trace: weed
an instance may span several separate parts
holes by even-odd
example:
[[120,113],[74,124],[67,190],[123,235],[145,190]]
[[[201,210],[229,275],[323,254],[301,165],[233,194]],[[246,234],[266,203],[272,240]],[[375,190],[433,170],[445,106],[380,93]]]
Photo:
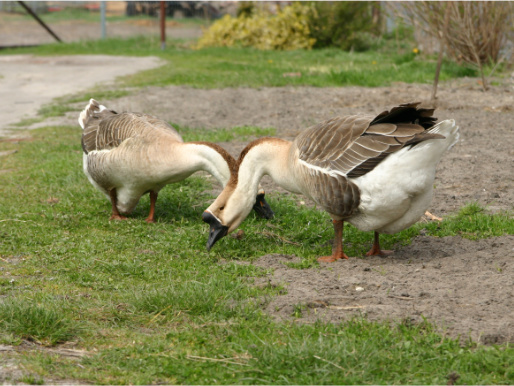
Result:
[[27,299],[14,298],[0,304],[0,324],[3,331],[14,334],[24,339],[35,341],[47,345],[53,345],[67,341],[74,337],[77,332],[77,327],[68,319],[63,314],[60,308],[51,304],[40,305],[33,302],[28,302]]

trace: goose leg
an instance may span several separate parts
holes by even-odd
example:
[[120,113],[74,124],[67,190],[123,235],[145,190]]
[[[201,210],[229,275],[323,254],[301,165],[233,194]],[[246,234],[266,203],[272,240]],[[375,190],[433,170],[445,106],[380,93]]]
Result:
[[330,256],[323,256],[317,259],[321,262],[333,262],[340,259],[348,259],[348,257],[343,251],[342,240],[343,232],[343,228],[344,222],[341,220],[333,220],[333,223],[335,236],[333,244],[332,255]]
[[376,256],[374,255],[383,256],[387,256],[393,253],[393,251],[389,250],[381,250],[379,244],[379,233],[375,231],[374,234],[374,242],[372,247],[370,251],[366,253],[366,256]]
[[154,192],[155,191],[150,191],[150,211],[148,216],[146,220],[144,220],[148,223],[155,223],[154,217],[156,200],[157,200],[158,193]]
[[117,196],[116,189],[114,188],[109,191],[109,195],[111,200],[112,208],[112,214],[110,218],[110,220],[123,220],[127,219],[126,217],[121,215],[118,210],[117,207]]

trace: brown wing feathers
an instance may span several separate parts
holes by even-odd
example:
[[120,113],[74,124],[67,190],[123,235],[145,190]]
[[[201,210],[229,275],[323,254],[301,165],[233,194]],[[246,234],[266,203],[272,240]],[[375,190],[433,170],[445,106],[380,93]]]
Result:
[[432,116],[434,109],[417,109],[418,103],[411,103],[402,105],[395,107],[389,112],[383,112],[373,119],[365,133],[359,138],[355,142],[351,149],[356,145],[360,145],[362,140],[373,141],[368,143],[369,147],[379,152],[376,156],[365,159],[362,163],[347,173],[348,177],[353,178],[361,176],[372,170],[384,159],[390,154],[406,146],[416,144],[429,139],[440,138],[445,138],[440,135],[427,133],[426,130],[433,126],[437,119]]
[[433,117],[434,109],[416,108],[421,103],[417,102],[418,103],[410,103],[401,105],[393,108],[389,111],[385,111],[378,115],[369,125],[373,125],[379,123],[391,123],[395,124],[402,123],[410,123],[419,125],[426,129],[427,129],[433,126],[437,119],[438,118]]
[[82,145],[85,153],[95,150],[111,149],[120,145],[123,141],[141,134],[148,130],[158,130],[164,133],[172,133],[177,134],[175,140],[182,142],[180,137],[176,132],[174,128],[165,122],[155,117],[139,113],[124,113],[118,114],[111,110],[104,110],[101,112],[94,112],[89,118],[86,124],[82,138]]
[[[350,116],[334,118],[319,124],[305,131],[297,137],[296,143],[300,159],[313,167],[307,167],[304,172],[309,176],[309,180],[311,196],[329,212],[345,218],[358,208],[360,198],[360,194],[357,187],[349,178],[354,178],[365,175],[372,170],[389,155],[408,145],[414,145],[425,140],[435,138],[443,138],[439,135],[427,133],[426,130],[433,126],[437,119],[432,116],[434,109],[417,109],[418,103],[411,103],[395,107],[376,116]],[[326,169],[326,173],[319,172],[317,168]]]

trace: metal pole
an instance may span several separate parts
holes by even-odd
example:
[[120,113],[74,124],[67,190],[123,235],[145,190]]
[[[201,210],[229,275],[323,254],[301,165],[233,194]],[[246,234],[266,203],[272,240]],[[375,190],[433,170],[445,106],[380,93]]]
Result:
[[18,1],[18,2],[32,17],[36,19],[41,26],[47,30],[57,41],[62,42],[61,40],[48,26],[34,13],[30,7],[26,5],[24,1]]
[[106,38],[106,3],[105,1],[101,1],[100,3],[101,19],[101,38],[104,39]]
[[166,39],[165,31],[165,27],[166,9],[166,5],[165,1],[160,1],[160,22],[161,42],[161,50],[165,50],[165,37]]

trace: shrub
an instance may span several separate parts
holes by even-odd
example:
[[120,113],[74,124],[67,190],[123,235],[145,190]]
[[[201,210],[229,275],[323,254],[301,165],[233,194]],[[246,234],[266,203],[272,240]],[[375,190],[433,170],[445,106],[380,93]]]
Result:
[[380,16],[378,2],[367,2],[346,1],[342,2],[313,2],[316,17],[312,17],[310,26],[311,32],[311,36],[316,40],[315,47],[322,47],[335,46],[345,50],[363,51],[370,48],[373,41],[372,37],[380,31]]
[[483,68],[484,64],[497,63],[500,59],[500,53],[506,42],[508,33],[512,30],[513,12],[513,5],[509,2],[495,2],[487,1],[465,2],[444,2],[423,1],[403,4],[404,18],[412,23],[415,28],[421,28],[428,34],[440,40],[442,45],[446,47],[446,52],[456,60],[469,63],[477,67],[481,73],[483,86],[486,90],[486,81]]
[[311,49],[316,40],[311,37],[311,32],[309,27],[313,12],[313,6],[294,3],[281,9],[274,15],[256,7],[241,13],[237,18],[227,15],[213,24],[204,34],[197,44],[196,48],[227,46],[253,47],[265,50]]

